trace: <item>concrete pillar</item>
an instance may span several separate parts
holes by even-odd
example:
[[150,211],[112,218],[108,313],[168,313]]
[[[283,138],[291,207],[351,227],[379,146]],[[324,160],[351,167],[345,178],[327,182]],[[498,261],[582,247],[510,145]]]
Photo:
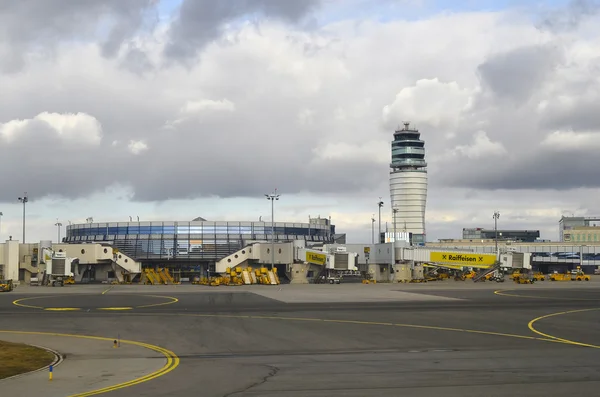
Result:
[[291,270],[290,274],[291,278],[290,283],[293,284],[308,284],[309,282],[307,278],[307,275],[310,265],[301,263],[295,263],[291,265]]
[[7,279],[12,279],[17,285],[19,278],[19,241],[15,240],[7,240],[4,247],[4,277]]

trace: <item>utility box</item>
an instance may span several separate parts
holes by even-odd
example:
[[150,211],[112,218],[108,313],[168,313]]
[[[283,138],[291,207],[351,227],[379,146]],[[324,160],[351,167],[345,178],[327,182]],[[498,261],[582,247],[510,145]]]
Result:
[[410,281],[412,277],[410,264],[396,264],[394,267],[394,280],[397,282],[408,282]]

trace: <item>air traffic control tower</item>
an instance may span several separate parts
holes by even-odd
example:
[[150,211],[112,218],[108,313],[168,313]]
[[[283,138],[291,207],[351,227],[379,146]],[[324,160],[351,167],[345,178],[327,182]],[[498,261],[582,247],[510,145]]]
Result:
[[394,132],[394,139],[392,143],[392,157],[390,177],[390,187],[393,227],[396,233],[407,232],[412,234],[412,244],[425,243],[425,215],[427,195],[427,172],[426,167],[424,141],[420,139],[420,134],[417,128],[410,128],[410,123],[404,122],[404,129],[399,129]]

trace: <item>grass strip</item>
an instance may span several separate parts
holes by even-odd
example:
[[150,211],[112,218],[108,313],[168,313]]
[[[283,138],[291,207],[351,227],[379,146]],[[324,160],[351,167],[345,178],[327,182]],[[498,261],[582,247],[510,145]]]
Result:
[[43,349],[23,344],[0,341],[0,379],[7,378],[16,375],[36,370],[44,367],[52,363],[55,358],[54,354]]

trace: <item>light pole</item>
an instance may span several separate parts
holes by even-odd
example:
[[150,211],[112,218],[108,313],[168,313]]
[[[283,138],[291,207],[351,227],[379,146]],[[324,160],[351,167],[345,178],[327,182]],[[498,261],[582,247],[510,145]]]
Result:
[[3,212],[0,212],[0,235],[1,233],[1,222],[3,214]]
[[60,222],[59,221],[57,217],[57,223],[56,221],[55,226],[57,226],[58,232],[58,243],[60,243],[61,242],[60,237],[60,228],[61,228],[63,224]]
[[397,207],[396,209],[395,207],[393,210],[393,228],[394,237],[393,239],[395,243],[396,235],[396,214],[398,211]]
[[374,213],[371,219],[372,223],[372,244],[375,244],[375,239],[374,226],[375,222]]
[[380,241],[381,229],[381,209],[384,203],[383,202],[381,197],[379,197],[378,208],[379,213],[378,220],[378,241]]
[[[394,235],[392,241],[392,267],[394,267],[396,258],[395,257],[395,250],[396,246],[395,242],[396,236],[396,214],[399,210],[395,208],[393,208],[393,233]],[[391,279],[391,270],[389,273],[390,281]]]
[[23,237],[23,243],[25,243],[25,239],[26,219],[26,204],[29,200],[28,199],[27,193],[26,191],[23,197],[19,197],[18,200],[23,203],[23,233],[22,231]]
[[271,194],[265,194],[266,198],[271,201],[271,220],[272,218],[271,225],[271,232],[272,236],[271,249],[271,270],[273,270],[274,269],[275,255],[274,251],[275,247],[274,243],[275,239],[274,228],[274,202],[275,200],[279,200],[280,195],[278,194],[277,193],[277,189],[275,189],[275,192]]
[[499,211],[495,211],[493,215],[494,222],[495,240],[495,248],[497,256],[498,257],[499,256],[498,245],[498,239],[497,222],[500,216],[500,215]]

